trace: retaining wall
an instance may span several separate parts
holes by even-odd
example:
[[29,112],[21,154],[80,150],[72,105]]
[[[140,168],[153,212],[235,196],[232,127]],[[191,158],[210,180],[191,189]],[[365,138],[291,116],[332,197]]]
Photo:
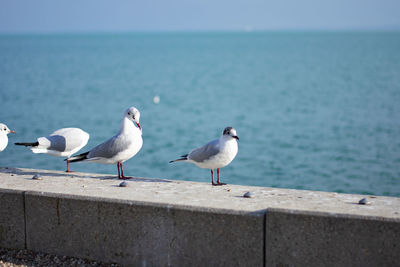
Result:
[[[32,250],[134,266],[400,266],[400,199],[380,196],[365,196],[324,192],[230,185],[215,188],[209,184],[161,179],[135,178],[127,182],[129,187],[118,187],[120,181],[109,175],[78,173],[67,173],[54,171],[10,168],[0,168],[0,247]],[[244,198],[243,194],[248,191],[254,192],[254,198]],[[368,199],[368,205],[359,205],[358,201],[364,197]],[[41,180],[32,180],[34,174],[40,175]]]

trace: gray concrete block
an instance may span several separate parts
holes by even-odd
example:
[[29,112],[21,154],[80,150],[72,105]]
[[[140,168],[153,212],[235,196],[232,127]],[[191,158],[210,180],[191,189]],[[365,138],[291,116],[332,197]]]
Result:
[[16,190],[0,189],[0,247],[6,248],[17,249],[25,249],[25,229],[24,206],[24,199],[23,192]]
[[388,219],[377,217],[353,216],[327,213],[309,212],[302,212],[279,209],[268,209],[266,217],[266,266],[383,266],[399,266],[400,258],[400,219]]
[[[391,266],[398,265],[400,252],[396,241],[400,239],[400,198],[377,196],[367,196],[311,191],[231,185],[222,187],[213,187],[206,183],[143,178],[135,178],[126,182],[130,185],[124,189],[117,185],[121,182],[107,175],[61,172],[46,170],[0,168],[0,188],[11,189],[0,195],[0,241],[0,246],[21,248],[25,247],[31,250],[137,266],[171,265],[186,266]],[[243,194],[248,191],[254,192],[254,198],[243,198]],[[369,204],[357,205],[358,201],[365,196]],[[41,174],[43,180],[32,180],[33,174]]]
[[28,249],[65,255],[81,257],[109,262],[115,262],[126,265],[145,266],[262,266],[264,262],[264,234],[265,212],[241,213],[225,210],[201,209],[197,208],[140,203],[136,201],[89,198],[59,194],[26,192],[27,242]]

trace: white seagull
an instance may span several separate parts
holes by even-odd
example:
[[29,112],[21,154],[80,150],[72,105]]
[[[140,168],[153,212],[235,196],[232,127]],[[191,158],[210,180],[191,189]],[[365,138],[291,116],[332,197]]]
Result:
[[82,130],[78,128],[62,128],[55,131],[46,137],[39,137],[36,142],[29,142],[15,143],[15,145],[20,145],[30,147],[33,153],[43,153],[48,154],[54,156],[63,157],[67,157],[67,168],[66,172],[69,172],[69,157],[78,151],[87,144],[89,138],[89,134]]
[[[125,177],[123,173],[122,163],[128,160],[137,154],[141,148],[143,143],[141,126],[139,122],[140,118],[140,111],[133,106],[125,111],[119,132],[117,134],[106,141],[98,145],[89,151],[70,158],[70,162],[84,161],[101,163],[104,164],[113,164],[117,163],[118,173],[118,179],[128,179],[132,177]],[[137,127],[132,123],[135,122]]]
[[[239,140],[235,129],[231,127],[226,127],[223,132],[222,136],[218,139],[214,140],[199,148],[194,149],[187,154],[182,156],[178,159],[170,161],[170,163],[174,162],[183,161],[193,163],[198,167],[203,168],[210,169],[211,173],[212,185],[226,185],[220,182],[219,173],[219,169],[226,166],[234,159],[237,154],[238,150],[238,145],[237,140]],[[217,183],[214,183],[214,169],[217,169]]]
[[0,123],[0,152],[4,150],[7,147],[8,143],[8,138],[7,134],[11,133],[15,133],[15,131],[9,129],[6,124]]

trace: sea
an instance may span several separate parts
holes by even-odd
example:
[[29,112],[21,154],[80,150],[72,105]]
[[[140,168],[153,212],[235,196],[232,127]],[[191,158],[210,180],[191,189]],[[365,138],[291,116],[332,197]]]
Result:
[[[223,129],[228,126],[234,126],[240,139],[238,154],[231,164],[221,169],[221,181],[230,184],[380,195],[400,197],[400,32],[167,32],[48,34],[0,34],[0,120],[17,133],[9,135],[9,145],[0,155],[0,166],[5,167],[47,169],[65,171],[66,165],[62,158],[41,154],[33,154],[28,148],[14,145],[15,142],[31,142],[62,127],[79,127],[90,134],[89,143],[79,152],[85,152],[118,132],[124,111],[132,105],[139,109],[144,142],[141,152],[123,164],[125,175],[211,183],[210,171],[188,163],[168,163],[189,151],[221,136]],[[117,166],[92,163],[71,163],[70,168],[74,171],[117,175]]]

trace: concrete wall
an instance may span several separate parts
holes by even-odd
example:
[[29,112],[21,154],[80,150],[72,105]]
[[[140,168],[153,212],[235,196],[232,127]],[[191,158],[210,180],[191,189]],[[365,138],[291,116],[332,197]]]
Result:
[[[31,181],[33,170],[0,171],[0,247],[26,249],[63,255],[81,257],[106,262],[115,262],[123,265],[148,266],[399,266],[400,262],[400,207],[398,198],[374,197],[373,205],[361,206],[351,202],[348,207],[352,211],[334,212],[327,207],[313,208],[315,203],[310,194],[320,201],[322,197],[333,197],[319,192],[234,186],[216,189],[207,184],[185,182],[149,184],[148,180],[140,189],[142,180],[131,184],[131,191],[116,186],[120,181],[98,177],[94,179],[79,180],[76,176],[63,177],[61,173],[45,176],[43,181]],[[160,195],[170,187],[177,194],[179,188],[187,190],[197,186],[214,195],[207,198],[209,204],[196,205],[202,194],[188,196],[184,202],[177,204],[179,198],[160,198],[153,202],[137,200],[138,194],[144,190],[156,190]],[[295,196],[297,200],[305,198],[303,204],[296,208],[282,200]],[[68,187],[78,186],[70,193],[63,193],[50,186],[62,183],[66,192]],[[250,189],[256,192],[254,200],[241,198],[241,192]],[[333,198],[346,204],[351,195],[337,194]],[[277,200],[275,204],[261,196],[264,189],[269,198]],[[230,200],[231,208],[218,207]],[[224,194],[225,199],[222,203],[217,197]],[[108,188],[112,191],[102,191],[100,185]],[[125,193],[133,194],[128,199],[124,199]]]
[[128,265],[132,264],[136,266],[161,266],[165,265],[180,266],[186,266],[200,264],[205,266],[220,265],[235,265],[262,266],[264,250],[263,244],[264,214],[237,214],[230,212],[185,209],[124,201],[111,201],[104,199],[88,199],[77,197],[32,193],[26,192],[27,237],[26,235],[28,249],[100,260],[104,262],[116,262]]
[[267,211],[266,228],[266,260],[267,266],[400,266],[400,220],[387,220],[380,218],[373,218],[369,217],[336,215],[320,213],[292,212],[282,209],[271,209]]
[[23,191],[2,189],[0,187],[0,247],[11,248],[16,249],[21,248],[25,248],[25,211],[24,204],[25,204]]

